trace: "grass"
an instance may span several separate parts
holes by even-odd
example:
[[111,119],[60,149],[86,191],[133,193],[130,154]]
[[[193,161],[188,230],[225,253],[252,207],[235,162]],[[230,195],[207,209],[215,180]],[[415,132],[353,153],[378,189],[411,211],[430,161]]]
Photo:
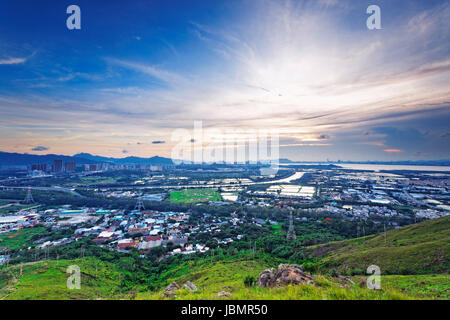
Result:
[[91,185],[95,185],[108,184],[116,183],[117,180],[116,179],[112,177],[92,176],[90,177],[81,177],[80,179],[83,185],[87,185],[87,186]]
[[[431,299],[443,299],[447,298],[441,291],[448,288],[448,276],[433,275],[410,276],[406,279],[402,276],[387,276],[382,278],[382,290],[371,290],[365,287],[361,288],[358,284],[359,277],[354,279],[355,283],[348,288],[344,288],[339,285],[343,281],[333,277],[322,275],[315,275],[316,285],[293,285],[276,288],[264,288],[253,286],[249,288],[244,285],[245,276],[252,276],[257,277],[260,272],[269,267],[260,261],[246,260],[248,261],[239,261],[217,262],[211,265],[205,265],[199,270],[194,270],[181,276],[175,276],[170,279],[181,286],[188,281],[192,281],[198,288],[198,292],[191,292],[185,289],[181,289],[176,292],[176,299],[184,300],[197,300],[204,299],[208,300],[221,299],[217,294],[221,291],[226,291],[232,294],[228,299],[237,300],[258,300],[262,299],[275,300],[384,300]],[[156,292],[137,293],[136,299],[175,299],[163,297],[163,290]],[[421,283],[429,283],[431,286],[425,286],[421,291],[417,289]],[[431,290],[438,287],[438,291]]]
[[[320,274],[313,275],[316,285],[304,284],[273,288],[261,288],[256,286],[246,287],[243,280],[248,276],[256,279],[260,272],[270,267],[276,267],[276,260],[264,255],[254,259],[227,256],[217,261],[205,259],[182,262],[166,270],[157,277],[167,284],[174,281],[181,286],[189,280],[198,287],[198,292],[191,292],[183,288],[176,292],[177,298],[163,298],[164,287],[156,291],[140,291],[136,288],[125,292],[123,288],[124,270],[120,270],[116,264],[102,261],[95,257],[86,257],[82,259],[53,261],[41,261],[0,268],[0,299],[30,299],[34,300],[67,299],[127,299],[150,300],[171,299],[194,300],[208,300],[223,299],[218,296],[218,292],[225,291],[231,293],[231,297],[225,298],[235,300],[261,299],[276,300],[365,300],[449,299],[449,287],[450,279],[448,275],[420,275],[414,276],[390,275],[381,277],[381,290],[371,290],[358,284],[360,276],[353,277],[354,286],[338,278]],[[81,290],[66,288],[69,275],[66,271],[69,265],[79,265],[81,272]],[[349,284],[347,288],[340,287],[344,283]]]
[[16,212],[20,210],[25,210],[33,207],[37,205],[35,204],[31,205],[19,204],[13,203],[10,205],[2,205],[2,207],[0,209],[0,215],[7,214],[12,212]]
[[7,248],[12,250],[32,246],[34,246],[32,239],[33,236],[43,233],[47,229],[44,227],[34,227],[32,228],[25,228],[15,232],[5,233],[0,235],[0,247]]
[[325,269],[335,268],[341,273],[347,273],[354,269],[365,270],[369,265],[374,264],[380,267],[382,274],[415,274],[448,273],[449,269],[450,243],[450,216],[431,220],[411,225],[395,230],[391,230],[386,233],[386,241],[384,233],[365,237],[335,242],[309,247],[306,252],[312,256],[322,258],[320,266]]
[[[22,275],[20,270],[21,266],[17,265],[4,269],[0,269],[0,300],[64,300],[69,299],[76,300],[99,299],[119,299],[132,297],[131,293],[124,294],[121,290],[121,274],[113,264],[107,263],[93,257],[89,257],[84,259],[51,261],[44,261],[24,264],[22,267]],[[67,280],[70,275],[66,271],[69,265],[76,265],[80,267],[81,275],[81,289],[67,289]]]
[[216,201],[220,201],[221,199],[217,191],[210,189],[187,189],[180,191],[174,191],[170,193],[170,199],[169,197],[170,202],[177,203],[194,203],[201,202]]

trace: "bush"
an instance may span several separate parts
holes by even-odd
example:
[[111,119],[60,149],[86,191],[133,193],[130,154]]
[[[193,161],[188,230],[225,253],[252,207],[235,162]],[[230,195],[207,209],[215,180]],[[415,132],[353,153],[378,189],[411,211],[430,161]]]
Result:
[[350,271],[352,276],[357,275],[365,275],[365,273],[362,269],[356,268],[357,269],[353,269]]
[[302,251],[297,251],[297,252],[293,254],[290,258],[290,260],[292,260],[296,262],[298,262],[302,261],[305,257]]
[[253,285],[256,281],[256,279],[252,276],[246,276],[244,280],[244,284],[247,288],[248,287],[254,286]]
[[318,269],[318,267],[316,263],[310,262],[306,262],[302,264],[303,270],[307,272],[312,273],[316,272]]
[[337,277],[339,275],[338,271],[334,268],[333,268],[329,270],[328,273],[329,275],[333,277]]

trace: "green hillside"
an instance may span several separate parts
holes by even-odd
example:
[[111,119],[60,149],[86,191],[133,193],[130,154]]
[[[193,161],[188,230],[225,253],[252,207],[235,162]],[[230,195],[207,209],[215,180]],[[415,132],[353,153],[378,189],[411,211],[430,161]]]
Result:
[[450,215],[439,219],[435,219],[389,231],[376,235],[313,246],[307,248],[306,253],[311,256],[320,259],[318,265],[319,269],[324,270],[336,269],[340,274],[360,273],[364,272],[368,266],[373,264],[379,266],[382,274],[416,274],[449,273],[450,239]]
[[[228,259],[224,261],[202,261],[202,263],[188,262],[174,267],[161,276],[161,280],[175,281],[181,286],[188,281],[192,281],[198,287],[198,291],[192,293],[185,289],[181,289],[176,292],[178,299],[223,299],[218,296],[218,292],[225,291],[232,294],[225,299],[281,299],[285,300],[322,299],[368,299],[372,300],[385,299],[449,299],[448,292],[450,291],[448,277],[444,275],[394,276],[383,276],[382,281],[383,290],[379,291],[358,287],[358,277],[354,277],[355,284],[346,289],[338,285],[349,284],[337,278],[326,275],[314,275],[316,285],[302,285],[274,288],[245,287],[244,280],[247,276],[255,277],[262,271],[271,266],[265,259],[247,260],[238,260]],[[103,262],[93,257],[82,259],[54,261],[46,261],[24,264],[21,271],[20,265],[11,266],[0,270],[0,300],[31,299],[47,300],[52,299],[73,299],[77,300],[94,299],[174,299],[162,297],[163,289],[155,291],[134,289],[124,292],[121,283],[122,273],[114,265]],[[66,282],[69,275],[66,271],[67,266],[77,264],[81,270],[81,290],[67,289]]]
[[[361,288],[358,283],[359,277],[354,277],[355,284],[343,289],[340,285],[350,284],[346,281],[327,275],[314,275],[315,285],[306,284],[276,288],[261,288],[256,286],[246,287],[243,280],[248,276],[257,277],[261,271],[269,267],[260,261],[244,260],[242,261],[233,261],[217,262],[197,268],[181,276],[174,276],[168,281],[174,281],[181,286],[188,281],[193,282],[198,288],[198,292],[191,292],[186,289],[181,289],[175,292],[177,296],[176,299],[188,300],[198,300],[205,299],[209,300],[220,299],[253,300],[358,300],[441,299],[450,299],[448,293],[450,289],[448,276],[440,275],[398,276],[383,276],[382,281],[382,290],[371,290],[365,287]],[[136,299],[175,299],[163,297],[164,289],[156,292],[144,292],[138,293]],[[231,296],[223,298],[218,295],[223,291],[230,292]]]
[[[315,285],[300,285],[277,288],[262,288],[250,285],[246,279],[256,279],[263,270],[277,266],[285,260],[263,252],[253,253],[249,250],[243,250],[230,254],[224,251],[214,256],[192,257],[178,260],[174,257],[151,268],[145,267],[139,275],[132,267],[139,261],[127,257],[104,256],[110,260],[101,261],[102,253],[97,257],[91,256],[82,259],[41,261],[0,267],[0,299],[174,299],[163,297],[164,288],[173,281],[181,286],[190,280],[198,287],[198,292],[191,292],[185,289],[176,290],[177,299],[223,299],[218,293],[227,292],[227,299],[427,299],[450,299],[450,278],[448,274],[450,217],[446,217],[390,231],[384,234],[308,247],[306,252],[309,256],[304,262],[305,270],[311,270]],[[359,279],[368,277],[363,273],[371,263],[380,266],[382,275],[381,282],[382,290],[370,290],[363,286],[359,287]],[[65,286],[69,275],[65,272],[69,265],[78,265],[81,270],[81,290],[70,290]],[[352,275],[353,284],[337,276],[337,273]],[[20,242],[20,238],[8,239],[8,245],[13,246]]]
[[[92,257],[88,257],[83,259],[52,261],[43,261],[24,264],[11,266],[7,268],[0,269],[0,300],[6,299],[15,300],[31,300],[90,299],[117,299],[129,297],[130,293],[126,294],[121,292],[121,274],[113,264],[109,264]],[[66,273],[66,268],[71,265],[76,265],[80,267],[81,275],[81,289],[75,289],[69,290],[67,287],[67,280],[70,274]]]

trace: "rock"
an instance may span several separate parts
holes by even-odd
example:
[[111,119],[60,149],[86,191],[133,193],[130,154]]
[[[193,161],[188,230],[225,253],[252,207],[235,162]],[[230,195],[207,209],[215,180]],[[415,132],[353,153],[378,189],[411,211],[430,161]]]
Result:
[[259,286],[264,287],[282,286],[290,284],[299,284],[304,283],[309,284],[313,284],[314,282],[313,278],[305,274],[301,266],[294,264],[280,264],[277,270],[272,269],[268,269],[262,272],[259,276],[256,284]]
[[217,295],[218,297],[223,298],[227,298],[232,297],[232,294],[230,292],[224,291],[220,291]]
[[173,292],[180,289],[179,285],[175,282],[173,282],[167,286],[163,294],[166,297],[176,297],[176,294]]
[[183,285],[183,289],[187,289],[192,292],[196,292],[198,289],[196,285],[190,281],[187,282]]
[[256,285],[263,287],[269,287],[275,280],[274,269],[272,268],[264,271],[260,274],[256,283]]

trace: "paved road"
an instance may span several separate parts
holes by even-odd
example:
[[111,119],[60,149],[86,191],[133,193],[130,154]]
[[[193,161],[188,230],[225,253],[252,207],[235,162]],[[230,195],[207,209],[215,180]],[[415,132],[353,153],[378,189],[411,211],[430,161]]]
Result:
[[32,190],[47,191],[53,191],[69,193],[74,195],[82,197],[82,195],[70,189],[61,187],[21,187],[4,186],[0,186],[0,189],[23,189],[27,190],[29,188]]

